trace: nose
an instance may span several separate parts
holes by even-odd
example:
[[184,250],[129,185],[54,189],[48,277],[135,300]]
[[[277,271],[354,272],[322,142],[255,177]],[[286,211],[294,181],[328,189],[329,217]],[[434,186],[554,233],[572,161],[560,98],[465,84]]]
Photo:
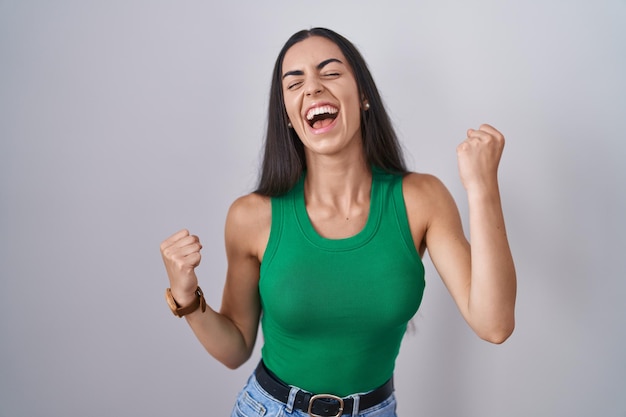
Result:
[[316,79],[312,79],[307,82],[306,88],[305,92],[307,96],[317,95],[321,93],[323,91],[323,87],[321,83]]

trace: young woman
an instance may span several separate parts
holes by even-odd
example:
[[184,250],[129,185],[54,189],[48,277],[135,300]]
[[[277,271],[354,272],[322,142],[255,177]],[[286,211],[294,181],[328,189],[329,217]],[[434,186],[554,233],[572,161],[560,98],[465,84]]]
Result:
[[505,140],[500,132],[487,124],[467,131],[467,137],[457,148],[460,176],[468,195],[471,247],[465,237],[455,202],[443,184],[431,175],[409,172],[376,86],[361,55],[347,39],[328,29],[318,28],[294,33],[280,52],[273,72],[264,159],[258,190],[234,201],[226,218],[225,237],[228,267],[220,312],[206,306],[194,269],[200,262],[201,241],[186,230],[179,231],[160,244],[170,283],[166,296],[174,313],[185,318],[208,353],[230,368],[237,368],[251,356],[260,320],[264,335],[263,359],[238,397],[232,416],[396,416],[392,380],[395,361],[406,326],[420,305],[424,286],[424,270],[421,260],[426,250],[468,325],[482,338],[493,343],[503,343],[513,331],[516,290],[515,270],[506,235],[497,179],[497,170]]

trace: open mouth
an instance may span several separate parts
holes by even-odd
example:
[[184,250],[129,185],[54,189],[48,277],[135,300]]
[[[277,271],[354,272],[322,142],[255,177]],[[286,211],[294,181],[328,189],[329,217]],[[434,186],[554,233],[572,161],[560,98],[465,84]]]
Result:
[[312,108],[307,112],[306,117],[308,123],[312,128],[316,129],[320,129],[325,127],[331,124],[336,118],[338,113],[338,109],[336,107],[328,105],[321,106]]

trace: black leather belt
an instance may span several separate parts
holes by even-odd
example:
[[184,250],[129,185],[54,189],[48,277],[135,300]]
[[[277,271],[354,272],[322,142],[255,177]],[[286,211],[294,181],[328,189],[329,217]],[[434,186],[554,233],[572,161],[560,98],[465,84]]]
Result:
[[[354,403],[354,398],[342,398],[328,394],[319,394],[315,395],[299,389],[295,397],[294,408],[305,412],[314,417],[338,417],[345,414],[352,414]],[[283,403],[287,404],[289,397],[291,387],[281,381],[267,369],[261,360],[255,371],[255,376],[260,386],[277,400]],[[394,392],[393,377],[384,384],[378,388],[368,393],[359,396],[359,412],[375,406],[388,398]]]

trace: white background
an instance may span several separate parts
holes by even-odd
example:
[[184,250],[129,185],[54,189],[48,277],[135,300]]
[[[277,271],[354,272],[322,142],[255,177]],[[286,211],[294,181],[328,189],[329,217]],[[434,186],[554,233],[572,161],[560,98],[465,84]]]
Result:
[[232,199],[254,188],[264,130],[271,69],[282,43],[295,31],[317,25],[331,28],[353,40],[368,61],[406,150],[411,169],[438,175],[453,192],[465,221],[468,209],[457,172],[455,149],[467,129],[487,121],[504,132],[507,140],[500,176],[505,213],[519,281],[516,333],[502,346],[481,342],[465,325],[427,257],[427,287],[424,301],[405,340],[397,363],[396,382],[400,417],[626,416],[626,328],[624,246],[626,130],[626,4],[625,0],[577,1],[331,1],[213,2],[189,1],[0,1],[0,417],[219,416],[229,415],[234,398],[258,360],[259,342],[253,359],[237,371],[230,371],[206,354],[183,321],[172,316],[162,297],[167,281],[158,250],[160,241],[183,226],[202,237],[204,248],[199,274],[209,302],[218,309],[225,272],[222,225]]

